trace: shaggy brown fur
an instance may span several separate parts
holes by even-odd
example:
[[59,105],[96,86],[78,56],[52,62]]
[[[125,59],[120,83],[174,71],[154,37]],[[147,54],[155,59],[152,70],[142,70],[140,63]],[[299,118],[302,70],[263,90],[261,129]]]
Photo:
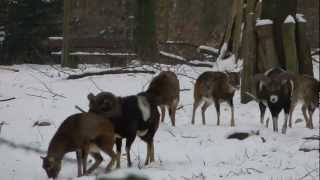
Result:
[[155,104],[159,105],[161,109],[161,122],[163,122],[165,117],[165,108],[167,107],[170,117],[172,125],[175,126],[175,117],[176,111],[179,101],[179,94],[180,90],[179,81],[175,73],[170,71],[164,71],[155,77],[154,77],[148,88],[147,92],[153,95]]
[[[112,148],[114,144],[114,131],[112,123],[107,119],[94,113],[82,113],[69,116],[60,126],[51,140],[49,145],[47,157],[43,157],[43,166],[49,178],[56,178],[61,168],[61,162],[65,154],[69,152],[76,151],[77,156],[78,168],[78,176],[85,174],[90,173],[97,168],[103,159],[97,147],[104,152],[110,156],[111,160],[107,167],[107,171],[111,169],[116,159],[116,155]],[[94,157],[95,163],[86,171],[86,163],[87,157],[89,153]],[[81,165],[83,166],[81,169]]]

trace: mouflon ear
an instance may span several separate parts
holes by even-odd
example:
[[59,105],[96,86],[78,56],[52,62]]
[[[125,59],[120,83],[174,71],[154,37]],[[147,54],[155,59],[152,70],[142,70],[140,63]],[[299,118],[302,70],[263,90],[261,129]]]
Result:
[[94,101],[95,97],[95,95],[91,93],[89,93],[87,97],[89,101]]

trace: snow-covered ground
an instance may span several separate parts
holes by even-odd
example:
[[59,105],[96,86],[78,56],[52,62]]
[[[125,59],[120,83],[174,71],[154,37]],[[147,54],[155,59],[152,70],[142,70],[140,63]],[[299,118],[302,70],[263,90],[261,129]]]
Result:
[[[295,109],[293,121],[297,122],[292,129],[289,128],[286,135],[279,133],[274,133],[270,127],[268,129],[259,124],[259,110],[256,102],[251,102],[247,104],[240,104],[239,92],[234,96],[235,106],[236,127],[230,127],[230,109],[226,104],[222,104],[222,126],[216,126],[216,114],[213,104],[206,113],[207,123],[204,127],[201,123],[200,107],[196,115],[196,125],[191,125],[191,120],[193,97],[193,88],[194,78],[210,68],[197,68],[185,66],[177,66],[173,67],[161,66],[164,70],[168,69],[176,71],[179,75],[180,84],[181,88],[191,90],[181,92],[181,105],[185,106],[177,112],[176,128],[171,127],[168,115],[161,125],[155,137],[155,146],[156,162],[146,167],[142,165],[146,154],[146,145],[138,137],[132,146],[133,168],[126,168],[126,156],[122,156],[121,164],[122,168],[109,174],[104,174],[105,163],[91,176],[76,178],[77,171],[75,162],[64,161],[58,179],[69,179],[94,180],[98,177],[108,176],[120,177],[128,173],[142,174],[153,180],[212,180],[217,179],[272,180],[319,179],[319,151],[303,152],[298,149],[302,147],[319,147],[319,141],[301,139],[303,138],[319,134],[319,109],[313,114],[315,130],[306,129],[304,121],[298,120],[304,118],[299,106]],[[42,168],[41,154],[33,152],[33,148],[45,151],[51,138],[62,121],[71,114],[80,112],[73,106],[78,105],[84,109],[88,109],[87,93],[99,93],[98,87],[106,91],[110,91],[120,96],[135,94],[145,89],[153,76],[148,74],[109,75],[86,78],[75,80],[66,80],[65,72],[72,73],[87,71],[99,70],[98,66],[84,66],[74,72],[70,70],[58,71],[59,67],[32,65],[17,65],[9,67],[19,69],[20,73],[0,69],[0,100],[16,96],[15,100],[0,102],[0,123],[4,120],[7,124],[2,126],[0,137],[10,141],[19,146],[14,147],[0,142],[0,180],[38,180],[47,179],[45,172]],[[251,136],[244,141],[226,139],[227,134],[237,131],[250,131],[253,130],[260,130],[260,136]],[[232,60],[215,63],[215,70],[229,70],[240,69],[232,64]],[[37,121],[51,122],[51,126],[32,126]],[[315,64],[315,74],[319,74],[319,65]],[[75,153],[71,153],[66,156],[75,160]],[[53,96],[45,86],[55,93],[63,96]],[[282,125],[284,115],[281,113],[279,125]],[[262,142],[261,136],[267,141]],[[270,118],[269,112],[266,118]]]

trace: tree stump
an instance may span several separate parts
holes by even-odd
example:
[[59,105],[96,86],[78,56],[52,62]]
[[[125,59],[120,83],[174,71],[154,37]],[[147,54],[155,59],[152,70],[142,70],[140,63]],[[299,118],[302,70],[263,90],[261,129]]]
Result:
[[268,19],[263,19],[265,20],[258,20],[256,24],[256,30],[258,38],[258,56],[257,71],[261,73],[262,73],[271,68],[277,66],[279,66],[278,55],[277,57],[274,41],[273,25],[273,21],[272,21]]
[[284,49],[285,63],[287,71],[294,73],[299,73],[299,65],[297,51],[296,47],[295,32],[295,22],[294,18],[290,15],[289,15],[284,22],[283,26],[282,27],[282,33]]
[[306,20],[304,19],[302,14],[297,14],[296,17],[296,44],[298,57],[299,63],[299,72],[303,74],[307,74],[311,76],[313,76],[313,70],[312,59],[311,55],[309,42],[308,42],[306,34]]

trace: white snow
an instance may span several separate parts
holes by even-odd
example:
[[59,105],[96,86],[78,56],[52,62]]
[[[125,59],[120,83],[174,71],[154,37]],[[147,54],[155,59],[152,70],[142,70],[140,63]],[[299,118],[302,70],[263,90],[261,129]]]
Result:
[[160,51],[160,54],[167,57],[179,60],[185,61],[187,60],[183,57],[170,53],[162,51]]
[[304,14],[296,14],[296,18],[298,22],[306,23],[308,21],[304,18]]
[[221,48],[220,53],[217,59],[217,61],[218,61],[222,60],[223,56],[225,56],[228,46],[228,43],[225,42],[225,44],[224,42]]
[[214,48],[209,46],[202,45],[197,48],[201,50],[202,49],[216,54],[219,53],[219,49]]
[[[175,66],[162,66],[161,69],[169,69],[179,73],[180,89],[192,89],[188,91],[182,91],[180,97],[180,104],[185,107],[177,111],[176,127],[172,127],[167,113],[164,123],[161,123],[158,131],[155,136],[155,151],[156,161],[147,167],[143,165],[146,154],[146,145],[138,137],[132,145],[132,154],[133,168],[126,168],[126,155],[121,157],[121,168],[109,174],[104,173],[104,169],[109,158],[104,155],[105,161],[94,174],[80,178],[76,177],[77,172],[76,163],[64,160],[58,180],[95,180],[99,177],[122,177],[129,173],[142,174],[153,180],[178,180],[182,179],[195,180],[212,180],[216,179],[231,180],[245,180],[298,179],[308,175],[304,179],[319,179],[319,151],[303,152],[298,148],[307,147],[315,147],[317,142],[301,139],[305,137],[319,135],[319,109],[316,110],[313,117],[315,129],[311,130],[306,128],[304,122],[293,124],[293,128],[288,128],[286,136],[280,133],[274,133],[270,127],[266,128],[259,123],[259,107],[255,101],[247,104],[240,104],[240,94],[237,90],[234,98],[236,127],[230,127],[230,110],[227,104],[221,104],[221,126],[216,126],[216,113],[214,109],[214,105],[210,106],[206,113],[207,125],[201,125],[201,107],[198,108],[196,115],[196,125],[191,125],[194,80],[190,77],[197,78],[202,72],[210,70],[217,70],[217,66],[210,68],[191,67],[183,65]],[[71,74],[95,70],[96,71],[102,70],[101,65],[82,65],[81,69],[73,70],[55,65],[54,67],[46,65],[25,65],[13,65],[12,67],[21,71],[16,73],[0,69],[0,100],[4,97],[16,97],[17,99],[5,102],[0,102],[0,120],[8,123],[1,128],[0,138],[42,150],[46,152],[50,140],[62,121],[72,114],[80,112],[73,105],[77,105],[86,110],[88,109],[88,101],[86,97],[89,92],[98,93],[99,91],[92,81],[103,90],[112,92],[120,96],[135,94],[145,89],[153,76],[148,74],[129,74],[96,76],[75,80],[66,80],[67,72]],[[0,180],[42,180],[47,178],[42,166],[40,155],[45,155],[22,149],[10,147],[0,141]],[[260,130],[260,136],[254,135],[243,141],[233,140],[227,140],[226,136],[233,132],[248,132]],[[220,70],[235,70],[234,60],[231,58],[227,60],[218,62]],[[35,121],[46,121],[52,123],[52,126],[32,127]],[[293,122],[299,118],[304,118],[299,106],[295,108]],[[54,96],[48,92],[43,83],[44,83],[54,92],[62,95],[67,98]],[[282,111],[279,118],[279,128],[283,124],[284,115]],[[70,153],[66,156],[75,160],[75,153]],[[319,74],[319,66],[315,65],[315,72]],[[148,66],[143,66],[142,68],[156,70]],[[267,110],[266,119],[271,117]],[[265,139],[266,143],[262,142],[261,137]]]
[[[71,52],[70,55],[88,55],[103,56],[107,55],[116,56],[133,56],[137,54],[133,53],[110,53],[94,52],[86,52],[78,51],[76,52]],[[63,53],[60,51],[56,52],[51,52],[52,55],[60,55]]]
[[273,21],[270,19],[257,19],[256,22],[256,26],[263,26],[273,24]]
[[293,17],[294,16],[288,15],[284,22],[285,23],[295,23],[295,21]]
[[48,39],[53,40],[63,40],[63,37],[48,37]]
[[5,31],[0,31],[0,42],[3,41],[4,41],[5,37]]
[[179,43],[177,44],[182,43],[186,43],[183,41],[177,41],[167,40],[166,43],[171,44],[172,44]]

